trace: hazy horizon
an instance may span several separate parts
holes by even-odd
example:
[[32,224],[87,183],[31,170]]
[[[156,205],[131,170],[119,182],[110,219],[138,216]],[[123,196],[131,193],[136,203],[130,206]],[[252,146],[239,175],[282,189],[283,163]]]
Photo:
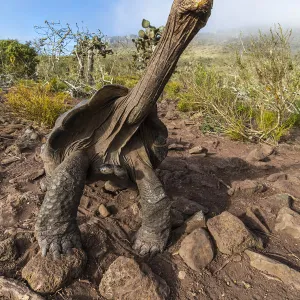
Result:
[[[73,24],[83,21],[84,25],[92,31],[99,29],[107,36],[120,36],[132,34],[136,34],[141,26],[141,20],[144,18],[149,19],[154,26],[165,25],[173,0],[154,0],[150,1],[140,0],[113,0],[108,2],[103,0],[89,0],[84,3],[80,1],[62,0],[54,0],[42,3],[38,0],[29,0],[27,1],[15,0],[6,1],[1,4],[2,12],[0,23],[0,39],[9,38],[18,39],[22,41],[35,39],[38,36],[34,30],[34,25],[43,25],[45,20],[52,21],[61,21],[63,24],[68,23]],[[300,0],[286,0],[283,5],[281,0],[215,0],[211,18],[203,32],[218,32],[232,30],[241,30],[247,28],[256,28],[269,27],[279,23],[285,28],[300,28],[300,19],[297,13],[300,9]]]

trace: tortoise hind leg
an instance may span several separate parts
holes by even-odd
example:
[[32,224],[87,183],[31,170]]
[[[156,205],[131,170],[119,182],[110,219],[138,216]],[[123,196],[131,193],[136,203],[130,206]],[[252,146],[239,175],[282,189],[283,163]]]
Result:
[[73,153],[68,157],[56,168],[51,177],[44,200],[39,213],[35,227],[38,242],[42,251],[42,255],[45,256],[49,250],[55,258],[59,258],[61,253],[69,253],[72,248],[81,248],[80,232],[76,221],[77,211],[84,187],[89,163],[87,155],[81,151]]
[[143,218],[141,227],[137,233],[135,242],[133,248],[141,255],[153,255],[159,252],[162,252],[166,246],[170,232],[170,202],[164,191],[163,187],[160,181],[157,177],[154,170],[147,164],[140,161],[135,166],[135,173],[136,181],[141,197],[142,216]]

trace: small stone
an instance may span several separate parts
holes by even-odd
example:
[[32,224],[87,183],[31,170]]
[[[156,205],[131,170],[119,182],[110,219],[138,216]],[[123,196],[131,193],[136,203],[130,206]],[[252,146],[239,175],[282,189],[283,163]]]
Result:
[[185,150],[185,147],[184,146],[180,144],[174,143],[175,144],[171,144],[168,146],[168,150],[183,151]]
[[21,300],[43,300],[44,298],[33,292],[23,283],[12,279],[5,278],[0,276],[0,299]]
[[35,141],[39,139],[39,135],[35,132],[33,132],[30,136],[30,140]]
[[261,146],[255,149],[249,153],[246,159],[247,161],[252,162],[264,161],[274,152],[274,148],[270,146],[266,145],[261,145]]
[[121,191],[125,189],[124,188],[115,184],[111,181],[106,181],[103,188],[105,189],[103,190],[109,193],[116,194],[117,194]]
[[214,254],[213,246],[208,233],[204,229],[198,228],[192,232],[192,233],[185,237],[183,241],[181,242],[181,246],[179,250],[179,254],[185,263],[192,269],[196,271],[200,271],[204,268],[213,260]]
[[113,262],[103,276],[99,288],[100,293],[105,299],[128,300],[144,299],[159,300],[164,300],[168,298],[170,290],[165,281],[161,278],[153,273],[151,269],[147,265],[143,263],[140,265],[133,259],[120,256]]
[[300,291],[300,272],[299,272],[276,260],[267,257],[261,254],[248,250],[244,251],[250,259],[250,265],[269,277],[275,280],[280,279],[284,283]]
[[262,193],[266,191],[267,189],[267,187],[263,184],[261,184],[255,181],[250,180],[247,180],[243,181],[236,181],[232,183],[232,188],[228,190],[228,194],[232,196],[234,193],[234,195],[245,196],[250,196],[257,193]]
[[184,280],[186,276],[186,272],[182,271],[179,271],[178,273],[178,277],[180,280]]
[[8,157],[10,158],[3,159],[1,162],[2,165],[8,165],[12,163],[20,160],[20,158],[18,157]]
[[184,123],[186,126],[189,126],[197,124],[193,121],[189,120],[185,120]]
[[208,214],[208,209],[200,204],[194,201],[188,199],[184,197],[173,197],[173,200],[171,204],[172,208],[173,208],[179,211],[184,214],[191,216],[200,211],[201,211],[206,214],[207,212]]
[[195,147],[189,150],[189,153],[192,154],[202,154],[203,156],[207,156],[208,150],[207,148],[200,146],[196,146],[198,147]]
[[62,255],[60,260],[53,260],[51,256],[42,257],[41,254],[38,254],[29,261],[22,271],[22,278],[27,281],[32,290],[42,294],[47,294],[54,293],[69,283],[74,279],[78,278],[82,272],[87,260],[85,252],[83,250],[73,249],[74,254],[70,255]]
[[130,207],[133,214],[133,215],[138,216],[140,216],[141,212],[140,213],[140,209],[137,203],[135,203],[130,206]]
[[110,214],[110,213],[104,204],[101,204],[99,207],[99,212],[101,216],[105,218],[111,215]]
[[200,211],[196,213],[196,214],[186,221],[185,226],[185,233],[190,233],[196,229],[201,228],[205,228],[206,226],[206,220],[203,212],[201,211]]
[[272,182],[274,182],[278,180],[286,180],[287,178],[287,174],[281,172],[279,173],[275,173],[271,175],[267,178],[267,181]]
[[26,129],[24,133],[24,134],[29,135],[33,133],[34,132],[32,128],[33,127],[30,127]]
[[300,239],[300,215],[286,206],[279,211],[276,221],[275,230],[278,232],[282,232],[289,235],[294,238],[296,239]]
[[245,226],[243,222],[238,218],[226,211],[221,214],[215,217],[208,220],[207,223],[208,228],[213,237],[216,242],[218,248],[222,253],[230,255],[235,253],[239,253],[244,251],[245,249],[253,247],[262,247],[261,241],[256,238]]

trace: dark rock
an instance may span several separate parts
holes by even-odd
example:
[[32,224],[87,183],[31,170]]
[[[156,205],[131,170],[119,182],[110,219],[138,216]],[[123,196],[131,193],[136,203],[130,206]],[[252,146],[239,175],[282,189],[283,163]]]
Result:
[[176,228],[181,226],[184,222],[184,217],[182,213],[175,209],[171,209],[171,222],[172,228]]
[[161,278],[153,273],[149,267],[144,263],[140,266],[135,260],[121,256],[114,261],[104,275],[100,283],[99,290],[101,294],[105,299],[128,300],[144,299],[159,300],[167,299],[169,295],[170,290],[165,281]]
[[262,242],[257,238],[247,229],[242,221],[238,218],[226,211],[219,215],[215,217],[208,220],[207,223],[208,228],[213,237],[216,242],[218,248],[222,253],[230,255],[235,253],[239,253],[244,251],[245,249],[253,247],[262,247]]
[[209,234],[204,229],[198,228],[188,235],[184,239],[181,243],[181,246],[179,250],[179,254],[186,264],[192,269],[196,271],[199,271],[204,268],[213,260],[214,254],[213,245],[210,238]]

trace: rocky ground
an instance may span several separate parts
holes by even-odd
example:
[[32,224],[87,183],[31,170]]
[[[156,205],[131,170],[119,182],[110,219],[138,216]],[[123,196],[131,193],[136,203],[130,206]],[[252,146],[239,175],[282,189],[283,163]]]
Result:
[[300,136],[295,133],[290,144],[284,143],[275,148],[231,141],[224,136],[203,135],[195,123],[178,115],[173,102],[164,101],[159,108],[160,114],[169,129],[169,155],[157,171],[172,202],[172,234],[166,251],[151,259],[138,257],[131,249],[131,241],[141,222],[138,194],[135,190],[125,190],[117,193],[107,187],[110,191],[105,190],[103,182],[86,185],[78,213],[78,218],[85,252],[75,251],[73,255],[54,263],[50,258],[42,258],[38,253],[38,246],[34,236],[34,223],[44,195],[40,188],[40,180],[45,176],[39,153],[47,131],[12,115],[0,102],[0,181],[0,299],[183,299],[251,299],[255,300],[266,299],[299,299],[300,281]]

